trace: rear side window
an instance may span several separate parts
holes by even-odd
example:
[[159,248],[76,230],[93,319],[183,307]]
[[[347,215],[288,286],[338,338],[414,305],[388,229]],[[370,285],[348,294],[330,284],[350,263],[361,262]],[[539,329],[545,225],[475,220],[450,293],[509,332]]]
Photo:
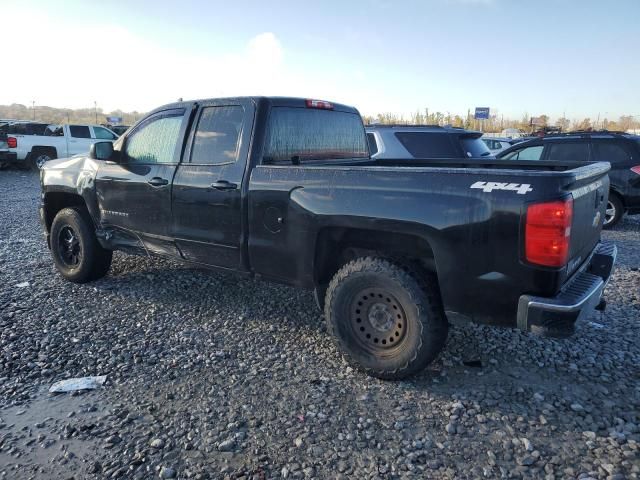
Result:
[[91,138],[91,136],[90,131],[88,126],[72,125],[69,126],[70,135],[75,138]]
[[315,109],[284,107],[273,107],[270,114],[268,130],[266,138],[264,158],[266,163],[273,163],[288,162],[296,163],[308,161],[359,158],[369,158],[369,152],[365,132],[360,116],[354,113]]
[[223,164],[235,162],[238,156],[240,134],[242,129],[244,112],[242,106],[218,106],[204,108],[198,123],[192,149],[191,162],[195,164]]
[[[467,157],[471,158],[475,158],[486,157],[492,155],[486,144],[481,138],[461,137],[461,143]],[[494,146],[496,142],[498,144],[495,148],[500,148],[500,143],[494,141]]]
[[43,134],[45,136],[64,136],[64,131],[62,126],[58,125],[49,125],[45,130]]
[[449,135],[445,133],[415,132],[398,132],[394,135],[413,157],[418,158],[455,158],[459,156],[456,152]]
[[378,148],[375,136],[373,133],[367,133],[367,138],[369,149],[370,155],[374,155],[378,152]]
[[597,161],[603,161],[613,163],[622,163],[630,160],[630,155],[622,146],[613,142],[595,142],[596,158]]
[[547,156],[548,160],[569,161],[589,161],[589,145],[587,142],[577,143],[566,143],[554,143],[548,144],[548,148],[549,152]]

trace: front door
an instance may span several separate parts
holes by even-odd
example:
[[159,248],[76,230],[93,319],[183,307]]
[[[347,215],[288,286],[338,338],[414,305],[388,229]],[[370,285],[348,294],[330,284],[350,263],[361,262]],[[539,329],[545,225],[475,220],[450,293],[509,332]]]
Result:
[[91,145],[94,141],[91,136],[90,128],[86,125],[69,125],[68,150],[67,155],[70,156],[86,153],[89,151]]
[[184,160],[178,167],[173,184],[172,234],[183,256],[190,261],[219,267],[236,269],[240,268],[242,220],[244,214],[242,201],[242,186],[252,129],[254,110],[252,101],[241,100],[236,102],[218,101],[209,101],[201,104],[197,116],[196,126],[193,130]]
[[105,162],[100,166],[96,179],[96,188],[101,217],[101,226],[112,229],[115,242],[125,246],[134,243],[150,252],[168,255],[177,255],[169,232],[171,221],[171,183],[180,159],[185,126],[188,112],[183,108],[158,112],[142,122],[124,138],[115,144],[114,148],[119,151],[118,162]]

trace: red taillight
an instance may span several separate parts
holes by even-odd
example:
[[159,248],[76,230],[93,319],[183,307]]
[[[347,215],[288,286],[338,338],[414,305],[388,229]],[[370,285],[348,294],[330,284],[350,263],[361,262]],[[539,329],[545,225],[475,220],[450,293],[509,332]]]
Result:
[[17,148],[17,138],[13,137],[8,137],[7,140],[7,144],[9,148]]
[[530,205],[527,210],[525,234],[525,250],[526,260],[535,264],[553,267],[560,267],[566,265],[569,255],[569,247],[573,208],[573,198]]
[[640,175],[640,165],[639,165],[631,168],[630,170],[636,174]]
[[333,105],[330,102],[319,100],[306,99],[306,107],[309,108],[313,108],[331,110],[333,109]]

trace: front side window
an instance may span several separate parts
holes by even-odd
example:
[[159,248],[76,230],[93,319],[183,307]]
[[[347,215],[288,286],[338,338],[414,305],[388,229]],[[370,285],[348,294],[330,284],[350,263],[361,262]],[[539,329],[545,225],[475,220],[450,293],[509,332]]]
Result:
[[70,133],[71,137],[78,138],[91,138],[91,136],[90,131],[88,126],[76,125],[70,125],[69,128]]
[[166,163],[173,163],[177,161],[175,157],[175,152],[178,141],[183,115],[177,116],[169,116],[156,118],[145,124],[128,137],[125,149],[125,154],[126,160],[130,163],[143,164]]
[[549,153],[546,157],[550,160],[559,161],[589,161],[589,145],[587,142],[575,143],[562,143],[552,143],[548,145]]
[[280,162],[297,163],[308,161],[362,158],[369,158],[369,149],[361,117],[355,113],[305,108],[281,107],[275,107],[271,110],[265,146],[264,159],[266,163],[276,163]]
[[214,107],[205,107],[201,114],[195,134],[191,156],[191,164],[223,164],[232,163],[237,160],[241,133],[243,123],[244,109],[240,106],[218,106]]
[[508,160],[540,160],[544,146],[540,145],[538,146],[532,146],[521,149],[511,153],[501,158]]
[[113,133],[106,129],[101,127],[94,127],[95,138],[100,139],[110,140],[114,140],[117,138],[116,137]]
[[455,158],[459,156],[456,151],[448,133],[415,132],[398,132],[394,134],[400,142],[414,158]]

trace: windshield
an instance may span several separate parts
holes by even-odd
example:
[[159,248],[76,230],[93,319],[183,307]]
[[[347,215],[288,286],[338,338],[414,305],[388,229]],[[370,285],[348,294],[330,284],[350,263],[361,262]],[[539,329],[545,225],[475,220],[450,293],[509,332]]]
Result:
[[485,143],[480,137],[476,138],[465,137],[461,138],[461,143],[467,157],[472,158],[482,158],[486,157],[491,156],[491,152]]

